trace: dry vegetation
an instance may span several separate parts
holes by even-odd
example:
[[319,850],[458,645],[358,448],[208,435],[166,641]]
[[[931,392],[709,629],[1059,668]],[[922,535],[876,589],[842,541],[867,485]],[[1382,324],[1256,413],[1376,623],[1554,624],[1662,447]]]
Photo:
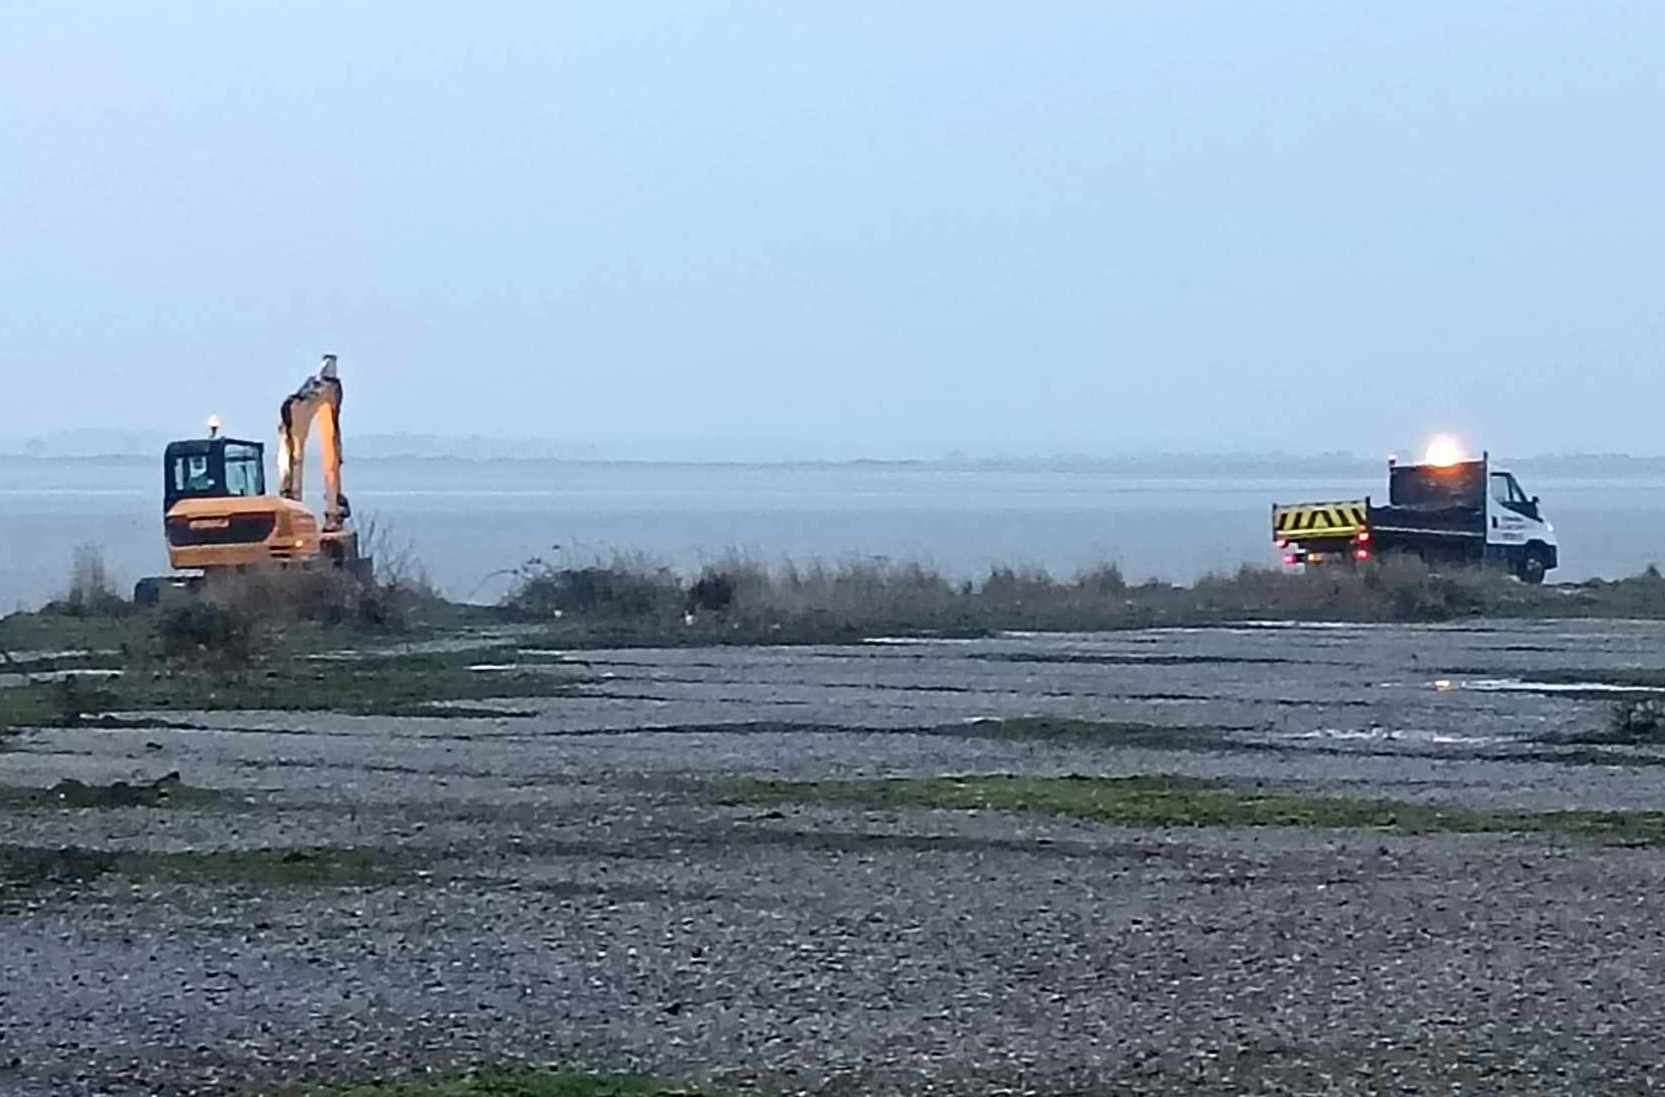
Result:
[[367,582],[336,569],[284,569],[249,572],[215,578],[203,586],[198,596],[157,609],[151,622],[155,653],[165,660],[195,660],[227,667],[248,665],[257,654],[283,644],[292,633],[325,630],[380,634],[408,633],[426,618],[443,615],[448,606],[430,586],[411,584],[394,575]]
[[[376,579],[367,581],[335,568],[291,568],[250,571],[214,577],[192,593],[170,597],[157,607],[145,610],[120,595],[97,547],[83,546],[75,551],[64,592],[37,611],[0,618],[0,671],[31,679],[34,673],[70,669],[62,653],[98,653],[93,670],[144,666],[149,674],[166,668],[226,673],[250,667],[267,657],[293,655],[325,645],[348,643],[355,636],[402,636],[455,624],[467,611],[446,601],[406,552],[383,555]],[[21,661],[9,653],[33,649],[61,653],[43,660],[39,654]]]
[[116,583],[105,562],[102,551],[97,545],[84,544],[76,547],[73,553],[69,577],[64,592],[45,607],[44,612],[79,618],[97,618],[123,615],[133,607],[117,592]]
[[743,558],[729,558],[688,579],[653,561],[623,555],[567,567],[536,560],[522,568],[502,607],[519,620],[559,623],[575,635],[587,628],[616,641],[632,634],[713,639],[836,639],[885,633],[973,635],[1002,630],[1082,631],[1268,619],[1376,622],[1439,622],[1471,617],[1665,617],[1665,582],[1655,570],[1621,581],[1541,588],[1529,587],[1498,571],[1475,568],[1433,569],[1412,558],[1298,574],[1246,566],[1231,574],[1206,576],[1188,588],[1161,582],[1129,583],[1112,563],[1059,579],[1038,568],[996,567],[978,581],[956,581],[924,565],[883,561],[767,565]]
[[1605,727],[1581,733],[1570,738],[1572,742],[1597,745],[1618,745],[1639,746],[1665,743],[1665,700],[1650,697],[1619,700],[1609,706]]
[[1434,570],[1412,558],[1298,574],[1246,566],[1231,574],[1206,576],[1187,588],[1159,581],[1129,583],[1113,563],[1060,579],[1039,568],[996,567],[976,581],[954,579],[926,565],[882,560],[769,564],[733,555],[688,576],[639,554],[584,561],[530,561],[515,570],[513,588],[497,607],[466,607],[445,600],[407,550],[392,549],[383,535],[377,537],[378,575],[372,583],[329,568],[254,571],[216,578],[193,597],[143,613],[119,595],[97,549],[83,546],[75,555],[64,593],[38,613],[0,621],[0,646],[89,646],[138,650],[148,657],[226,667],[245,666],[275,647],[292,647],[322,633],[404,634],[493,621],[538,625],[557,643],[580,645],[837,641],[886,634],[975,636],[1003,630],[1087,631],[1236,622],[1263,619],[1374,622],[1441,622],[1475,616],[1665,618],[1665,580],[1656,569],[1619,581],[1531,588],[1497,571],[1468,568]]

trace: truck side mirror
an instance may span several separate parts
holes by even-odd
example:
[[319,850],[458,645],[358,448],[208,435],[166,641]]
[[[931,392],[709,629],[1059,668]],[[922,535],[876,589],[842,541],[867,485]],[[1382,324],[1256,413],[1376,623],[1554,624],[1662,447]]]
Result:
[[1531,502],[1534,507],[1538,506],[1541,500],[1539,496],[1535,495],[1531,497]]

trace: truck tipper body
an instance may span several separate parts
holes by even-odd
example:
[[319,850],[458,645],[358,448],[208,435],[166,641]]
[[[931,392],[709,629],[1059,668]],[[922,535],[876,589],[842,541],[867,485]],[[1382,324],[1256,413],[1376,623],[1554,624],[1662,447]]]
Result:
[[1477,460],[1413,464],[1389,462],[1388,497],[1384,506],[1371,497],[1333,502],[1272,505],[1272,535],[1287,564],[1300,565],[1366,561],[1397,552],[1432,562],[1488,563],[1508,568],[1524,581],[1537,584],[1560,563],[1554,526],[1543,516],[1538,498],[1525,495],[1512,473],[1483,456]]

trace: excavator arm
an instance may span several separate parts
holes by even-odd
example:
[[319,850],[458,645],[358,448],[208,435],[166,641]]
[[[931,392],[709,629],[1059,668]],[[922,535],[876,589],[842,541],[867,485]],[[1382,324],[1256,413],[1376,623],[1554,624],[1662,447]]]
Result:
[[302,499],[306,446],[312,429],[317,426],[322,452],[324,487],[323,532],[340,531],[351,514],[350,504],[341,489],[342,447],[340,429],[340,411],[344,392],[337,373],[336,355],[326,354],[317,375],[308,378],[297,391],[283,401],[280,411],[278,458],[281,496],[298,502]]

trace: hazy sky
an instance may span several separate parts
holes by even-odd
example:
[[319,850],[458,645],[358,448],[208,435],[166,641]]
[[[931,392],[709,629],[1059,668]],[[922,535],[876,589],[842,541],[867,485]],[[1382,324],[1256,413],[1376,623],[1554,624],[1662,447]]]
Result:
[[1388,450],[1439,426],[1466,431],[1499,451],[1664,450],[1665,4],[1601,4],[749,3],[89,2],[0,0],[1,436],[87,426],[192,432],[213,411],[240,433],[269,437],[277,400],[327,349],[341,354],[352,432],[489,432],[601,441],[621,456],[703,436],[812,455],[1258,448]]

